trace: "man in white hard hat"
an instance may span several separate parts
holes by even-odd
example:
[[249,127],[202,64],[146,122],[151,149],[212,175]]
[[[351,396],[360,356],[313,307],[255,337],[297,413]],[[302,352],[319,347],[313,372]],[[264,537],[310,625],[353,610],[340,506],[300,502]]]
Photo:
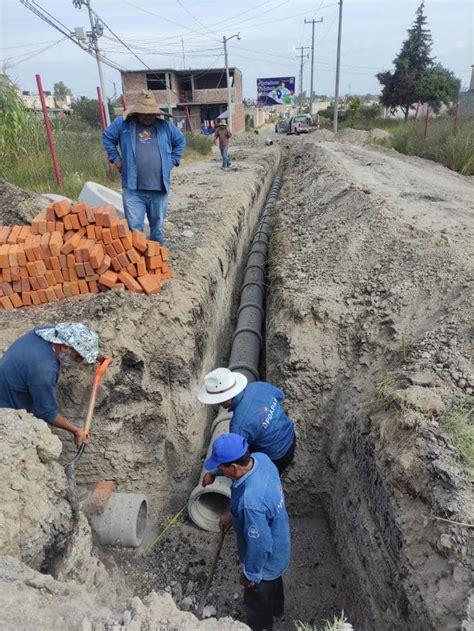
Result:
[[[286,414],[281,404],[285,397],[282,390],[268,383],[259,381],[252,383],[248,383],[247,378],[241,373],[232,371],[226,368],[217,368],[205,376],[204,383],[198,394],[199,402],[212,405],[219,404],[233,412],[229,432],[243,436],[248,442],[250,451],[264,453],[274,462],[280,474],[293,460],[296,443],[294,423]],[[213,474],[209,473],[204,478],[205,486],[212,483],[214,479]]]

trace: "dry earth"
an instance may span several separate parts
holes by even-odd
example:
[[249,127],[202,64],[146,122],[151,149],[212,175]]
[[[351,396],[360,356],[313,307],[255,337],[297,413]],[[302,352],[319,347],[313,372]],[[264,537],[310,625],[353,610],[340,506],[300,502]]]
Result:
[[287,478],[289,503],[296,514],[311,513],[320,502],[327,508],[341,562],[347,573],[346,610],[360,629],[420,629],[453,630],[468,627],[468,601],[473,569],[472,529],[454,523],[472,524],[474,503],[468,472],[442,425],[448,411],[463,401],[472,406],[473,379],[472,350],[474,219],[472,180],[417,158],[408,158],[380,148],[317,142],[310,136],[290,146],[289,161],[273,232],[267,334],[267,379],[281,385],[288,394],[288,406],[298,423],[300,443],[296,465]]
[[[301,138],[276,138],[274,147],[265,147],[263,136],[247,135],[233,151],[234,170],[222,173],[216,161],[194,164],[175,172],[168,235],[176,279],[165,284],[161,294],[150,298],[117,291],[0,316],[0,351],[31,327],[48,321],[79,320],[95,328],[114,360],[98,401],[93,440],[77,470],[82,484],[90,486],[101,478],[114,480],[120,490],[143,491],[151,501],[152,517],[147,543],[184,503],[199,474],[201,453],[208,437],[209,411],[194,400],[203,373],[227,359],[235,302],[244,254],[282,151],[288,162],[273,229],[266,339],[266,378],[286,389],[289,414],[297,420],[299,437],[297,463],[283,479],[291,512],[294,556],[287,578],[287,615],[275,625],[275,631],[293,631],[295,619],[317,623],[344,610],[357,631],[469,631],[468,594],[472,579],[472,531],[453,522],[473,522],[472,490],[465,465],[442,427],[448,411],[472,394],[473,182],[436,165],[377,148],[349,144],[367,142],[366,135],[325,142],[321,133]],[[202,589],[216,539],[184,520],[173,527],[150,553],[93,548],[86,519],[74,525],[64,496],[65,480],[60,466],[71,454],[71,442],[61,433],[65,454],[45,425],[22,413],[1,413],[0,430],[9,438],[0,449],[3,487],[0,491],[2,627],[6,629],[157,630],[238,631],[246,626],[227,620],[199,622],[190,613],[178,612],[169,595],[184,609],[193,611]],[[228,537],[209,600],[219,616],[243,616],[234,541]],[[84,417],[91,377],[78,368],[65,371],[60,380],[61,410],[78,423]],[[16,216],[11,188],[0,207],[7,221]]]

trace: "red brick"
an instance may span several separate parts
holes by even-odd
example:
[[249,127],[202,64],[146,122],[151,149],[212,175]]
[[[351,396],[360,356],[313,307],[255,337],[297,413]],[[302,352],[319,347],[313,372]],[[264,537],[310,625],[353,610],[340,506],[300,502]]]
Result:
[[118,276],[119,280],[124,283],[124,285],[130,290],[139,293],[143,291],[141,286],[126,270],[122,270]]
[[158,280],[155,275],[147,274],[138,278],[138,283],[140,284],[147,295],[157,294],[160,290],[160,284]]
[[118,277],[117,274],[109,270],[108,270],[101,275],[99,281],[102,285],[104,285],[108,287],[112,287],[117,281]]
[[54,209],[56,216],[59,218],[63,217],[69,213],[71,209],[71,205],[69,201],[65,200],[61,200],[53,203],[52,205]]

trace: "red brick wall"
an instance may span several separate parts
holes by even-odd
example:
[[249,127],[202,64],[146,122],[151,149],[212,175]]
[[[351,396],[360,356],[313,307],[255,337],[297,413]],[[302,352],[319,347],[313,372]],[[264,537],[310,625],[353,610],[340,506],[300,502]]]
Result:
[[[146,72],[140,73],[122,74],[122,87],[127,106],[135,101],[137,96],[143,91],[147,89]],[[157,103],[164,105],[168,103],[168,99],[172,105],[176,104],[179,100],[177,93],[177,84],[173,74],[171,77],[171,89],[168,95],[166,90],[153,91]]]

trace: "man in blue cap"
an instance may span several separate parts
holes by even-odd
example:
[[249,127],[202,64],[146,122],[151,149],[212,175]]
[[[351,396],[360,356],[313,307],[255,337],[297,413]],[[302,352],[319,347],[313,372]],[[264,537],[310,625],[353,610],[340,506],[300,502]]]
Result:
[[[285,397],[282,390],[268,383],[259,381],[248,384],[247,379],[243,374],[224,368],[217,368],[205,376],[204,383],[199,392],[198,398],[202,403],[214,405],[219,404],[233,412],[230,424],[230,432],[243,436],[247,441],[251,452],[257,451],[266,454],[274,463],[281,474],[284,470],[293,461],[296,443],[295,424],[286,414],[281,404]],[[205,479],[206,484],[211,484],[214,480],[212,474],[208,474]]]
[[73,362],[91,364],[104,359],[99,354],[99,342],[97,334],[81,323],[59,323],[38,328],[28,332],[15,341],[7,350],[0,361],[0,408],[24,409],[53,426],[63,429],[73,434],[76,446],[79,447],[87,438],[84,431],[66,419],[59,413],[56,395],[57,383],[61,365],[67,365]]
[[244,587],[244,601],[248,624],[253,631],[271,631],[273,627],[273,618],[284,614],[284,593],[282,575],[287,570],[290,559],[290,539],[289,522],[282,488],[278,470],[267,455],[257,452],[250,454],[247,440],[238,434],[230,433],[219,436],[213,443],[211,456],[205,461],[204,466],[209,471],[217,471],[233,481],[231,489],[231,510],[220,518],[220,528],[226,532],[233,525],[236,536],[241,568],[240,582]]

